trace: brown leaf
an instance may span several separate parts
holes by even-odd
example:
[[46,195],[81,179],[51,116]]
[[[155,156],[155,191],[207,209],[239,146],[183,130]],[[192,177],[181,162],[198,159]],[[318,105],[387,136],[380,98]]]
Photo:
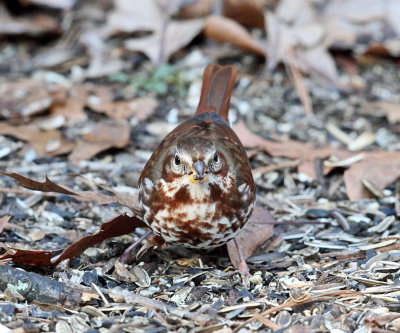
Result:
[[331,147],[316,148],[309,144],[297,141],[290,140],[282,141],[273,141],[264,139],[261,137],[250,132],[246,127],[244,123],[240,121],[233,126],[234,131],[238,136],[245,147],[250,148],[259,148],[265,151],[272,156],[277,156],[295,159],[301,159],[302,161],[313,160],[316,158],[326,158],[331,155],[335,155],[342,159],[352,155],[352,153],[342,149]]
[[39,15],[33,16],[29,18],[13,18],[5,14],[5,10],[0,7],[0,9],[2,12],[0,18],[0,36],[14,36],[25,35],[33,37],[37,37],[50,34],[58,34],[60,31],[57,21],[53,18],[49,16],[45,15]]
[[[279,4],[275,12],[266,12],[266,19],[268,68],[273,71],[279,62],[291,63],[302,71],[308,74],[314,74],[321,78],[325,79],[328,83],[336,85],[338,79],[336,67],[332,57],[328,51],[328,46],[324,43],[325,31],[324,22],[317,21],[318,16],[310,2],[303,0],[283,0]],[[293,50],[294,56],[292,57],[287,53]]]
[[[271,2],[272,1],[260,0],[224,0],[223,9],[225,16],[247,27],[255,27],[260,28],[264,27],[264,8],[267,2]],[[191,1],[184,5],[177,14],[176,17],[183,19],[189,19],[205,17],[213,13],[214,5],[214,0],[198,0],[196,1]]]
[[72,9],[72,8],[75,4],[77,0],[27,0],[18,0],[25,5],[28,3],[33,4],[38,6],[42,6],[51,8],[67,10],[68,9]]
[[204,33],[207,37],[212,38],[220,42],[225,43],[229,43],[233,45],[246,51],[251,52],[257,54],[261,56],[265,56],[265,51],[257,40],[252,37],[243,26],[231,19],[220,16],[211,16],[206,19],[206,21],[204,29]]
[[117,260],[114,265],[114,269],[113,276],[118,282],[136,282],[137,280],[137,278],[118,260]]
[[93,202],[100,205],[115,203],[128,207],[139,216],[141,216],[139,213],[140,209],[137,195],[132,195],[122,192],[118,192],[110,188],[104,188],[114,195],[107,195],[99,192],[91,191],[73,191],[66,186],[62,187],[54,183],[46,177],[46,181],[42,183],[20,175],[15,173],[8,173],[0,171],[1,174],[12,178],[18,181],[18,185],[25,188],[37,191],[46,192],[52,192],[71,195],[78,200]]
[[62,261],[67,259],[72,260],[82,254],[86,249],[95,245],[109,238],[128,234],[134,231],[138,227],[145,228],[148,226],[136,217],[129,217],[126,213],[100,225],[100,231],[92,235],[85,236],[64,250],[46,251],[8,248],[6,253],[0,256],[0,260],[10,259],[14,262],[34,266],[56,266]]
[[214,0],[198,0],[196,1],[191,1],[184,5],[179,11],[176,15],[177,18],[184,19],[192,19],[197,18],[204,17],[212,13],[214,6]]
[[377,101],[379,102],[368,103],[367,102],[366,107],[372,109],[377,109],[383,111],[387,119],[390,124],[395,124],[399,122],[400,122],[400,104],[384,101]]
[[120,33],[118,32],[131,33],[141,31],[154,31],[162,21],[162,13],[156,1],[152,0],[145,1],[137,0],[117,0],[115,3],[115,9],[108,15],[108,24],[113,33]]
[[125,46],[130,50],[144,53],[154,64],[162,63],[169,59],[171,55],[185,46],[203,29],[204,23],[204,19],[180,20],[170,20],[169,15],[173,13],[178,7],[174,2],[170,1],[161,2],[154,0],[148,0],[144,1],[138,0],[116,0],[115,10],[108,16],[108,25],[113,33],[123,32],[127,33],[142,32],[152,32],[149,36],[130,39],[125,42]]
[[[125,47],[130,50],[144,53],[155,65],[169,59],[173,54],[191,42],[195,36],[196,36],[203,30],[204,24],[204,19],[192,19],[194,20],[176,21],[170,21],[165,28],[159,27],[158,26],[154,33],[149,36],[140,38],[130,39],[125,42]],[[165,35],[163,35],[162,29],[165,29]]]
[[44,182],[39,182],[25,177],[15,173],[9,173],[1,171],[0,170],[0,174],[10,177],[18,181],[18,185],[25,188],[32,190],[34,190],[44,192],[53,192],[65,194],[70,195],[76,195],[75,193],[62,187],[58,185],[53,182],[46,176],[46,181]]
[[271,3],[271,1],[259,0],[224,0],[224,15],[230,18],[247,27],[255,27],[260,28],[264,27],[264,7],[266,6],[267,2]]
[[84,111],[85,104],[87,99],[87,90],[85,86],[81,85],[75,85],[68,91],[68,95],[66,99],[58,103],[55,103],[51,108],[51,113],[54,115],[59,115],[65,117],[66,121],[66,126],[71,126],[81,122],[83,122],[87,119],[87,115]]
[[5,215],[0,218],[0,235],[3,230],[5,226],[9,221],[11,218],[11,216],[9,215]]
[[352,164],[350,168],[345,171],[344,178],[347,193],[350,200],[359,200],[363,198],[371,197],[371,195],[362,184],[362,180],[365,179],[374,185],[377,189],[381,191],[396,180],[400,175],[400,152],[364,152],[365,156],[362,160],[356,163]]
[[46,84],[41,82],[36,82],[28,79],[15,82],[1,84],[0,93],[0,117],[6,119],[25,117],[35,115],[44,111],[60,98],[64,98],[63,94],[64,90],[62,87],[56,86],[46,86]]
[[126,66],[125,62],[110,51],[109,47],[107,47],[105,37],[103,33],[97,29],[89,30],[82,33],[80,40],[86,47],[90,56],[90,62],[88,67],[85,72],[85,76],[88,78],[99,78],[123,71]]
[[122,148],[129,144],[130,132],[129,124],[124,121],[104,121],[93,126],[88,133],[84,134],[81,141],[80,140],[68,158],[72,161],[87,160],[98,154],[98,153],[113,147]]
[[18,139],[29,142],[27,148],[32,147],[38,157],[47,156],[54,156],[69,153],[75,144],[63,138],[60,131],[54,130],[45,131],[40,129],[39,123],[34,123],[26,125],[14,126],[4,122],[0,122],[0,134],[12,136]]
[[[251,217],[244,227],[236,237],[238,243],[244,258],[245,259],[249,258],[256,250],[270,238],[273,236],[273,225],[262,223],[265,222],[274,222],[274,219],[266,209],[257,206],[255,207]],[[240,261],[238,251],[232,239],[227,244],[228,253],[234,267],[238,269]]]
[[387,328],[387,325],[394,320],[400,317],[400,314],[391,312],[392,313],[388,313],[377,315],[369,316],[364,319],[364,323],[365,323],[367,327],[382,327]]
[[154,111],[158,103],[156,99],[151,97],[136,98],[131,100],[121,101],[114,101],[114,95],[108,87],[97,86],[99,87],[92,89],[90,96],[87,101],[87,106],[94,111],[106,114],[109,117],[115,119],[127,119],[134,117],[140,121],[147,119]]

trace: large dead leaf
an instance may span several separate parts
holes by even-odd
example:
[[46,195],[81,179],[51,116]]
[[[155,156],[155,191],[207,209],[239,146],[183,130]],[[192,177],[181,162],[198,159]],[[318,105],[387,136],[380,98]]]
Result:
[[344,177],[347,193],[350,200],[357,200],[370,197],[371,193],[364,187],[362,182],[364,179],[372,183],[377,189],[381,191],[400,177],[400,152],[365,152],[364,158],[360,161],[351,165],[351,167],[344,172]]
[[341,149],[332,147],[328,147],[316,148],[309,144],[297,141],[290,140],[280,141],[275,141],[267,140],[257,135],[250,132],[246,127],[243,122],[240,121],[232,127],[246,148],[258,148],[263,150],[272,156],[278,156],[296,159],[301,159],[302,161],[313,160],[317,158],[325,159],[331,155],[335,155],[341,158],[345,158],[352,154],[351,153]]
[[[322,4],[318,4],[305,0],[282,0],[275,11],[266,13],[266,28],[268,39],[267,47],[268,61],[268,66],[271,70],[280,62],[288,63],[292,62],[304,72],[311,74],[315,74],[333,84],[337,84],[337,72],[335,64],[327,49],[351,50],[358,53],[385,49],[387,53],[396,56],[400,55],[399,39],[400,35],[400,26],[398,18],[400,14],[400,2],[389,0],[378,1],[370,0],[366,1],[362,0],[333,0]],[[287,55],[287,49],[293,49],[295,56],[293,61]]]
[[19,0],[24,6],[28,3],[36,5],[41,6],[58,9],[62,9],[65,10],[70,9],[74,6],[77,1],[78,0]]
[[[223,0],[223,15],[247,27],[255,27],[260,28],[264,27],[264,10],[267,4],[271,4],[272,0]],[[195,1],[190,1],[180,9],[176,16],[181,19],[190,19],[204,17],[212,14],[214,7],[215,0],[199,0]]]
[[18,181],[18,185],[25,188],[32,190],[34,190],[44,192],[53,192],[65,194],[70,195],[75,195],[75,193],[67,189],[56,184],[46,177],[46,178],[45,182],[39,182],[25,177],[15,173],[8,173],[0,171],[0,173],[4,175],[12,178]]
[[55,266],[64,260],[73,260],[83,253],[86,249],[95,245],[109,238],[129,234],[139,227],[147,227],[147,225],[136,217],[130,217],[124,214],[102,224],[99,232],[84,237],[72,244],[64,250],[45,251],[10,248],[6,248],[6,253],[0,256],[0,260],[10,259],[14,262],[34,266]]
[[5,122],[0,122],[0,134],[4,135],[8,135],[27,142],[28,144],[25,149],[32,147],[35,152],[37,157],[62,155],[70,152],[75,144],[63,138],[61,132],[57,130],[48,130],[48,131],[40,129],[39,123],[34,123],[27,125],[13,126]]
[[358,53],[366,52],[373,45],[378,43],[390,53],[394,56],[400,56],[400,50],[398,46],[398,42],[400,34],[400,26],[398,18],[400,14],[400,1],[384,0],[380,1],[368,0],[350,0],[348,1],[334,0],[328,2],[323,8],[320,16],[320,20],[326,28],[326,44],[337,48],[346,49],[350,49]]
[[264,27],[264,11],[266,6],[272,4],[270,3],[274,1],[266,0],[224,0],[224,15],[230,18],[247,27],[255,27],[260,28]]
[[88,201],[101,205],[115,203],[128,207],[139,216],[141,216],[139,207],[138,196],[123,192],[118,192],[111,188],[103,188],[109,192],[110,192],[114,195],[107,195],[99,192],[91,191],[75,191],[65,186],[61,186],[56,184],[46,177],[46,182],[40,182],[15,173],[9,173],[0,171],[0,173],[18,181],[18,185],[27,189],[43,192],[52,192],[70,195],[75,197],[77,200]]
[[51,109],[51,113],[56,116],[61,116],[66,118],[65,126],[71,126],[78,123],[83,122],[88,118],[84,110],[87,98],[87,90],[85,86],[81,85],[74,85],[68,92],[66,99],[52,105]]
[[139,51],[147,55],[154,64],[162,63],[170,58],[174,53],[187,45],[196,36],[203,30],[204,24],[204,19],[192,19],[194,20],[178,21],[172,21],[167,24],[165,28],[165,32],[162,32],[162,26],[158,27],[150,36],[140,38],[130,39],[125,42],[126,48],[133,51]]
[[81,42],[85,45],[91,58],[89,66],[86,70],[85,75],[88,78],[99,78],[107,76],[124,70],[126,66],[125,62],[111,52],[109,47],[106,44],[104,35],[99,29],[95,29],[90,31],[85,31],[80,37]]
[[100,152],[114,147],[119,148],[123,148],[129,144],[130,132],[129,124],[124,121],[105,121],[95,125],[85,134],[82,137],[68,158],[72,161],[88,160]]
[[[261,207],[255,207],[251,217],[244,227],[236,237],[237,242],[245,260],[248,258],[262,245],[270,238],[273,236],[273,225],[265,223],[266,222],[271,223],[275,221],[269,212],[265,209]],[[240,261],[238,251],[232,239],[227,244],[228,253],[234,267],[238,269]]]
[[25,18],[15,18],[10,16],[4,6],[0,2],[0,36],[14,36],[25,35],[33,37],[37,37],[49,34],[58,34],[60,31],[57,21],[52,17],[45,15],[40,15],[42,14],[27,17]]
[[3,230],[5,226],[9,221],[11,218],[11,216],[7,215],[5,215],[0,218],[0,235]]
[[170,20],[169,16],[171,4],[167,1],[161,3],[154,0],[140,1],[142,0],[117,0],[115,6],[115,10],[108,16],[108,23],[113,33],[124,32],[130,33],[147,31],[152,33],[144,37],[130,39],[126,41],[125,46],[130,50],[141,52],[148,56],[153,63],[157,64],[165,62],[171,55],[185,46],[197,35],[202,31],[204,24],[203,19],[183,20]]
[[[323,42],[325,31],[324,26],[317,21],[317,16],[310,2],[303,0],[282,0],[278,6],[275,12],[267,12],[266,17],[268,68],[272,71],[279,62],[289,63],[293,66],[300,68],[303,72],[316,75],[325,79],[330,83],[337,84],[337,73],[335,64],[326,46]],[[291,56],[289,52],[293,52],[294,56]]]
[[219,42],[224,42],[229,43],[242,49],[246,51],[251,52],[265,57],[265,51],[257,40],[248,33],[246,29],[235,21],[231,19],[220,16],[211,16],[206,19],[204,30],[205,35],[218,41]]
[[115,0],[115,9],[108,15],[108,24],[114,34],[120,32],[131,33],[139,31],[154,31],[162,21],[163,17],[163,14],[156,2],[152,0],[148,1],[132,0]]
[[[357,200],[371,196],[363,184],[363,180],[366,180],[373,184],[379,191],[381,191],[396,180],[400,175],[400,152],[361,152],[363,156],[361,161],[349,164],[347,169],[344,174],[344,179],[348,196],[350,200]],[[301,163],[298,168],[299,171],[307,174],[315,179],[316,177],[314,165],[315,158],[325,159],[331,156],[335,156],[338,160],[342,160],[356,156],[354,152],[332,147],[315,148],[311,145],[296,141],[272,141],[264,139],[250,132],[241,121],[233,126],[233,128],[245,147],[262,149],[272,156],[279,156],[294,159],[299,159]]]
[[390,124],[394,124],[400,122],[400,105],[399,103],[395,103],[384,101],[377,101],[379,102],[375,102],[367,103],[365,106],[369,109],[381,110],[385,115],[387,119]]
[[47,85],[42,82],[38,82],[27,79],[16,82],[2,84],[0,87],[0,117],[6,119],[32,116],[41,113],[57,102],[63,101],[65,98],[65,89],[62,87],[54,85]]
[[144,97],[123,101],[125,100],[115,101],[114,99],[114,95],[108,87],[99,86],[92,89],[89,97],[87,100],[87,106],[94,111],[106,114],[109,117],[115,119],[128,119],[132,117],[140,121],[147,119],[154,111],[158,104],[157,99],[150,97]]

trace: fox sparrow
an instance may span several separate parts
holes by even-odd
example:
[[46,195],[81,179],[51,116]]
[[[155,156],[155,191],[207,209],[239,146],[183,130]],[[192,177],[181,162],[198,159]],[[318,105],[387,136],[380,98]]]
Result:
[[251,215],[255,199],[255,185],[246,153],[240,141],[229,125],[228,118],[230,99],[236,76],[236,68],[232,66],[209,65],[204,72],[200,101],[195,115],[170,132],[154,152],[144,168],[139,180],[139,199],[142,209],[143,219],[153,232],[167,243],[177,244],[189,248],[208,248],[221,246],[237,235]]

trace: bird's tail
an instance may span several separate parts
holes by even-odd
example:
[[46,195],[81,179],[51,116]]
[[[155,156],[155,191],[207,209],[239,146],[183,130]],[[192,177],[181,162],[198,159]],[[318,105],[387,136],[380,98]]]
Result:
[[205,112],[216,111],[225,121],[229,123],[228,119],[228,115],[230,104],[230,100],[236,77],[237,72],[235,66],[231,65],[223,66],[212,64],[207,66],[204,72],[203,77],[201,93],[199,104],[195,115],[197,115]]

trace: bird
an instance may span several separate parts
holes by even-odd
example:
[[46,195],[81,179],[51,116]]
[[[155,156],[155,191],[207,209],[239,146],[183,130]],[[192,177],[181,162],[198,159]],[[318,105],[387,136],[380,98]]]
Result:
[[221,66],[216,64],[209,64],[204,71],[199,104],[193,117],[183,122],[167,135],[155,150],[145,165],[139,179],[139,201],[143,220],[151,229],[158,241],[194,249],[207,249],[222,246],[237,235],[250,218],[255,202],[255,185],[246,151],[239,139],[230,126],[228,117],[231,96],[235,83],[237,71],[234,65]]

